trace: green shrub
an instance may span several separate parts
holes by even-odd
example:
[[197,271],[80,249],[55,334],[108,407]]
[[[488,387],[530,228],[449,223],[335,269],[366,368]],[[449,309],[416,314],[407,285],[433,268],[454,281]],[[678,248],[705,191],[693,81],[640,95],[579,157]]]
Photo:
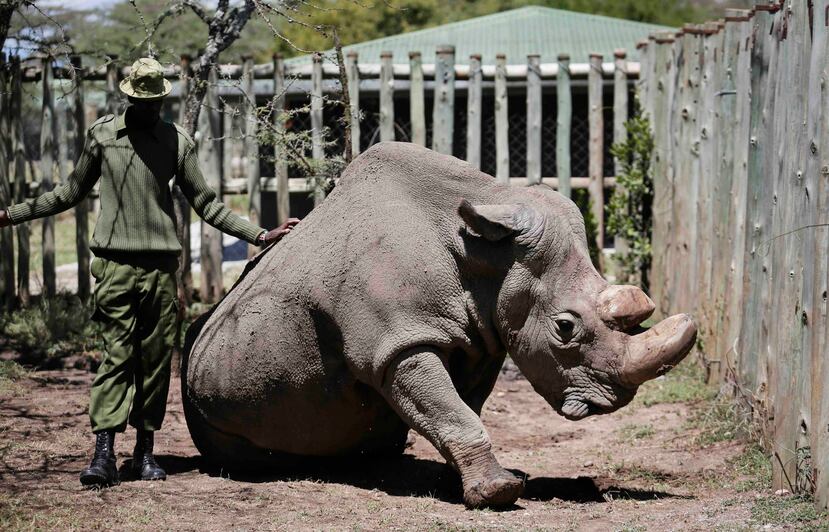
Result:
[[637,101],[635,114],[626,122],[627,137],[625,141],[612,145],[611,152],[618,162],[620,169],[616,179],[616,186],[606,208],[608,233],[627,241],[627,251],[617,252],[613,257],[620,267],[620,281],[631,282],[637,280],[644,290],[648,291],[649,283],[648,275],[652,258],[651,242],[653,219],[652,209],[653,197],[653,179],[651,167],[651,157],[655,146],[648,118],[642,114]]
[[21,353],[20,363],[45,367],[52,366],[55,361],[68,355],[100,350],[102,348],[98,325],[90,319],[92,309],[73,294],[61,293],[51,299],[42,299],[39,303],[0,317],[0,331],[12,347]]

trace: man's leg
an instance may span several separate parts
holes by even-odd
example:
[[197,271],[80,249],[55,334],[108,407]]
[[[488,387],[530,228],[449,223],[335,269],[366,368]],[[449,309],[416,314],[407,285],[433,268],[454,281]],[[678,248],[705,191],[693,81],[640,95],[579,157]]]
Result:
[[174,274],[156,270],[148,270],[143,273],[139,286],[141,296],[138,315],[138,338],[140,350],[138,366],[136,370],[136,394],[130,421],[138,433],[133,462],[135,473],[145,480],[166,479],[165,471],[155,462],[153,455],[154,431],[160,429],[165,414],[170,380],[170,361],[176,335],[176,286]]
[[134,294],[134,272],[132,267],[98,258],[93,271],[96,278],[94,320],[101,324],[105,349],[102,361],[91,389],[89,412],[92,429],[96,436],[95,454],[90,466],[81,473],[81,481],[84,485],[93,486],[109,485],[118,482],[115,460],[114,441],[115,433],[125,430],[133,394],[133,383],[136,313]]

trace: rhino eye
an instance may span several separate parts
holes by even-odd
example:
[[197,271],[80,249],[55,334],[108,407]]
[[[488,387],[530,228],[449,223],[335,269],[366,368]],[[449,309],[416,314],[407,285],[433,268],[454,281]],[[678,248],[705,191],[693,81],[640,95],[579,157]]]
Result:
[[578,326],[577,319],[573,316],[569,314],[562,314],[554,319],[555,327],[557,335],[562,342],[566,343],[572,340],[576,336],[578,335]]

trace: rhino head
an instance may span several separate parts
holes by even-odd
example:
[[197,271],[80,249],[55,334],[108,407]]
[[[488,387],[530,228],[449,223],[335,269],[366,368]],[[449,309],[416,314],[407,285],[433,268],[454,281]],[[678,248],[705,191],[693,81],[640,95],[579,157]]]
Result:
[[696,326],[688,315],[682,314],[669,317],[647,330],[639,326],[654,312],[655,305],[643,291],[633,286],[609,285],[593,266],[589,255],[582,216],[574,204],[557,193],[534,191],[529,194],[533,201],[523,204],[473,206],[464,199],[458,210],[468,232],[492,246],[493,259],[504,263],[492,311],[495,326],[510,355],[537,392],[559,413],[568,419],[577,420],[591,415],[612,412],[630,402],[641,384],[670,370],[691,350],[696,337]]

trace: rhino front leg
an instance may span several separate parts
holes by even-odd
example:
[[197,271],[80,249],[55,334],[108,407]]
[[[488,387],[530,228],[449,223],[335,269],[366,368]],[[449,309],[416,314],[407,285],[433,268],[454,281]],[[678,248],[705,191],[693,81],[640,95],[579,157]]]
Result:
[[438,352],[431,348],[419,348],[406,351],[393,361],[387,370],[383,385],[383,393],[392,406],[409,426],[428,439],[442,455],[461,475],[465,504],[470,507],[510,505],[516,501],[523,489],[523,482],[501,467],[492,453],[490,439],[479,418],[459,396]]

